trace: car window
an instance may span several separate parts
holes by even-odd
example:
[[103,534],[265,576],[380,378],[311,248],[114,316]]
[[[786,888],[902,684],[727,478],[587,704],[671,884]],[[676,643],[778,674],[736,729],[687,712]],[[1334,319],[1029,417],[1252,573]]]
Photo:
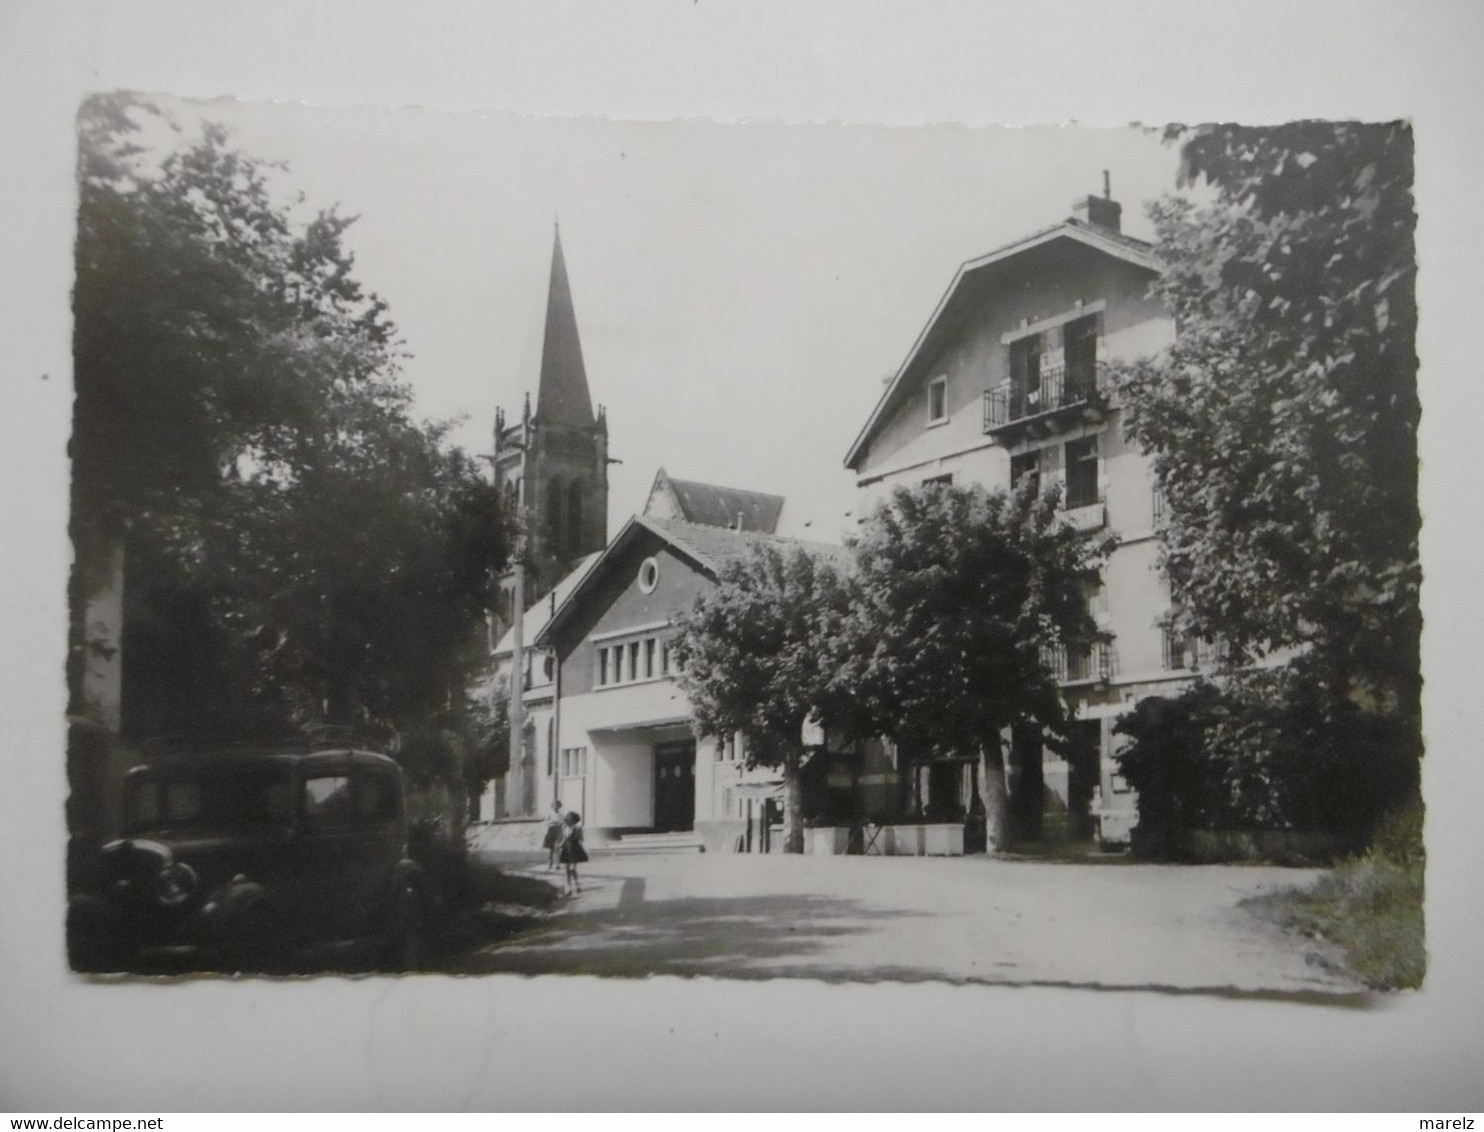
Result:
[[131,832],[177,829],[252,829],[290,824],[294,813],[294,781],[279,767],[232,768],[222,771],[202,766],[129,781],[125,794],[125,827]]
[[311,828],[331,827],[351,824],[353,815],[350,779],[345,776],[322,775],[304,779],[303,810],[305,825]]
[[200,782],[189,780],[167,782],[163,784],[164,801],[164,810],[178,824],[192,824],[201,816],[202,806],[202,790]]
[[292,821],[294,813],[294,794],[292,780],[285,778],[272,780],[263,790],[261,796],[262,812],[268,822],[274,824],[284,824]]
[[126,785],[126,820],[130,829],[148,829],[154,827],[160,819],[159,784],[154,782],[137,782]]
[[398,790],[396,780],[388,774],[372,772],[362,775],[359,782],[358,803],[358,812],[362,822],[379,824],[394,820],[398,813]]

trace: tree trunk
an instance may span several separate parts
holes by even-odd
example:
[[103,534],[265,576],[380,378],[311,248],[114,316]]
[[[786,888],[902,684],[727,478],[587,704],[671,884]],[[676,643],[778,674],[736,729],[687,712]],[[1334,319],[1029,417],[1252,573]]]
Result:
[[800,775],[801,753],[797,747],[791,746],[785,752],[783,761],[785,822],[784,827],[784,853],[802,854],[804,850],[803,803]]
[[1003,746],[998,736],[990,739],[982,749],[983,765],[981,779],[982,785],[981,790],[986,812],[986,831],[987,851],[993,853],[1006,848],[1010,835],[1009,794],[1007,789]]

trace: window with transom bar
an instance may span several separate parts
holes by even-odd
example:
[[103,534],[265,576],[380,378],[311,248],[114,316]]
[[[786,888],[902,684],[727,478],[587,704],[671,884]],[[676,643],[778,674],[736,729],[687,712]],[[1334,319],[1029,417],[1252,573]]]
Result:
[[1070,508],[1087,506],[1098,502],[1099,457],[1098,436],[1091,436],[1068,442],[1065,446],[1066,492],[1065,505]]

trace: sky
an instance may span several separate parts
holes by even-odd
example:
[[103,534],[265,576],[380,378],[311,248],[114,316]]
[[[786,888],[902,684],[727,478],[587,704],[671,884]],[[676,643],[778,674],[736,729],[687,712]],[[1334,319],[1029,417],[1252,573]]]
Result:
[[835,540],[853,523],[854,485],[842,462],[850,444],[962,262],[1067,216],[1074,198],[1099,191],[1107,168],[1130,235],[1150,236],[1142,203],[1174,188],[1176,153],[1148,129],[909,127],[670,122],[305,107],[280,104],[164,101],[187,132],[203,117],[230,127],[236,145],[259,158],[286,163],[281,190],[359,217],[346,236],[362,283],[384,297],[412,355],[404,368],[423,416],[465,418],[454,439],[471,452],[488,452],[495,407],[516,415],[538,372],[554,223],[559,220],[593,401],[607,407],[611,441],[609,533],[642,507],[658,466],[673,476],[786,495],[782,532]]

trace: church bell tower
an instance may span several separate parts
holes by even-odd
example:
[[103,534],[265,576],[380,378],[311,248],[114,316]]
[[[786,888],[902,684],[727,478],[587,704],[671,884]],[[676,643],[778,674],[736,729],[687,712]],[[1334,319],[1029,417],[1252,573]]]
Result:
[[605,414],[601,406],[594,414],[558,226],[554,238],[543,345],[534,414],[528,392],[519,421],[508,424],[503,410],[497,409],[494,432],[494,475],[508,510],[516,511],[524,536],[524,594],[514,595],[514,570],[501,578],[496,636],[510,626],[517,611],[523,612],[552,590],[580,559],[603,548],[607,543],[608,439]]

